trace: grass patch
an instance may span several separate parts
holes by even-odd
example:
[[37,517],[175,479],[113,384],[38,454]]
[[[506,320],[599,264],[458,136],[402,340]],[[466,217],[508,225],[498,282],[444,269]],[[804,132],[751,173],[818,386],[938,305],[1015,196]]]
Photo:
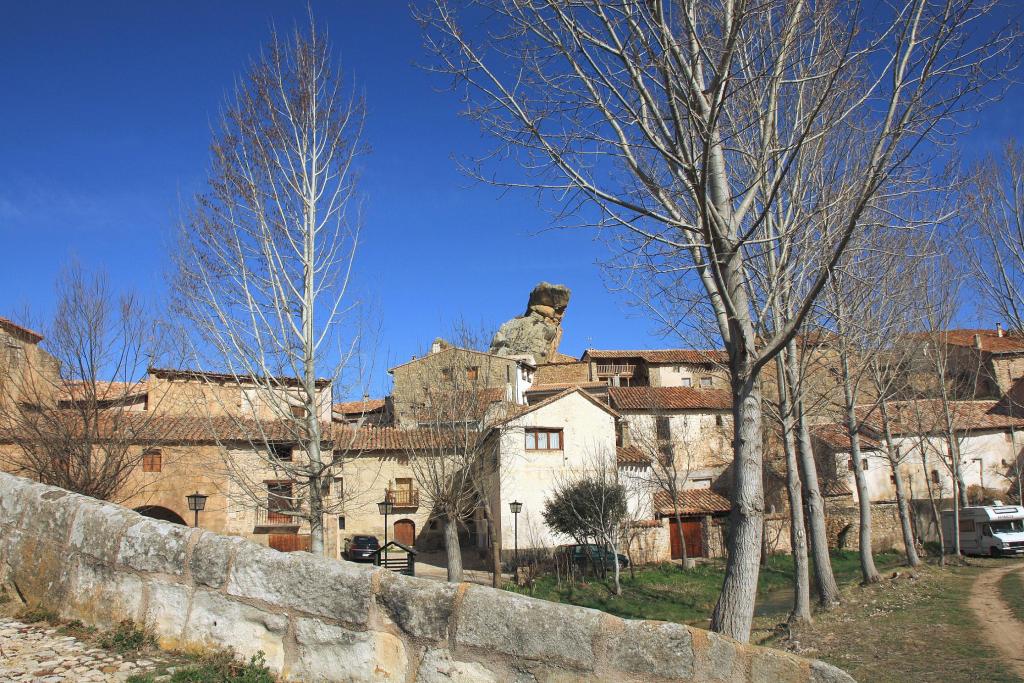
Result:
[[[560,586],[555,575],[541,576],[530,589],[508,586],[509,590],[552,601],[594,608],[625,618],[641,618],[702,625],[710,616],[718,597],[724,577],[724,560],[714,560],[697,565],[693,570],[683,570],[676,564],[668,563],[638,568],[633,578],[627,570],[621,574],[622,596],[613,596],[611,588],[611,579],[603,580],[591,577],[571,584],[563,580]],[[793,563],[790,555],[774,555],[760,572],[758,590],[760,614],[785,614],[790,609]],[[832,562],[837,581],[841,583],[859,580],[860,571],[857,553],[850,551],[833,551]],[[902,555],[890,552],[876,555],[876,566],[883,572],[902,563]]]
[[791,637],[771,636],[759,642],[791,650],[805,656],[823,659],[844,669],[859,681],[899,682],[910,681],[968,681],[975,683],[1018,680],[1002,667],[999,654],[985,643],[967,601],[974,581],[985,568],[976,565],[941,568],[927,565],[896,579],[869,586],[849,585],[844,589],[842,606],[830,612],[816,614],[814,625],[793,628]]
[[[266,666],[264,654],[260,651],[246,662],[236,659],[231,651],[223,651],[201,656],[196,662],[179,666],[175,668],[169,679],[171,683],[275,683],[276,679]],[[168,674],[166,670],[130,676],[125,683],[154,683]]]
[[81,621],[76,619],[63,624],[58,628],[58,632],[64,635],[68,635],[80,639],[88,639],[94,637],[97,631],[95,627],[85,625]]
[[54,612],[49,610],[38,608],[26,608],[19,611],[15,614],[15,618],[22,622],[27,624],[38,623],[58,624],[60,621],[59,616]]
[[156,646],[156,641],[153,635],[147,630],[130,621],[122,621],[114,630],[106,632],[100,635],[97,641],[101,647],[121,653],[137,652],[146,648]]
[[1017,620],[1024,622],[1024,574],[1020,571],[1011,571],[1001,578],[999,585],[999,589],[1001,598],[1009,608]]

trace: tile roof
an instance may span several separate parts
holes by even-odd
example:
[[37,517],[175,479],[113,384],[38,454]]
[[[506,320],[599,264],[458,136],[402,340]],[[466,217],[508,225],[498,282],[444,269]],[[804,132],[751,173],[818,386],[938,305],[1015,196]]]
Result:
[[837,497],[852,496],[852,491],[844,481],[833,481],[826,481],[821,488],[821,494],[826,497]]
[[16,323],[5,317],[0,316],[0,326],[11,332],[29,337],[33,343],[37,343],[43,339],[43,335]]
[[[228,373],[190,369],[156,368],[149,368],[149,374],[162,379],[176,379],[199,380],[218,382],[228,382],[244,384],[272,380],[274,384],[286,386],[297,386],[301,383],[297,377],[281,376],[266,377],[241,373]],[[318,388],[331,384],[331,379],[319,378],[315,381]]]
[[607,382],[594,381],[596,382],[587,382],[577,383],[573,382],[565,383],[539,384],[534,384],[526,391],[526,395],[544,393],[549,393],[553,391],[562,391],[569,388],[598,389],[604,389],[608,387]]
[[[954,429],[958,432],[1008,429],[1012,427],[1024,427],[1024,413],[1010,411],[1004,401],[988,400],[948,401]],[[886,403],[890,419],[890,425],[893,435],[900,435],[941,432],[945,430],[945,412],[941,399],[918,399]],[[866,422],[877,435],[882,431],[880,410],[874,409]],[[869,407],[860,407],[857,411],[864,416],[868,411]]]
[[589,372],[589,363],[575,361],[567,363],[551,363],[539,366],[534,375],[534,384],[573,383],[581,383],[590,381]]
[[507,423],[529,413],[556,402],[574,393],[578,393],[593,404],[616,418],[620,417],[619,413],[610,407],[594,397],[579,387],[574,387],[565,390],[555,395],[545,399],[537,403],[523,406],[514,406],[508,415],[503,419],[496,422],[495,426]]
[[433,358],[442,354],[453,352],[469,353],[508,362],[512,362],[524,364],[533,367],[532,363],[521,357],[516,357],[502,356],[479,350],[453,346],[447,346],[439,351],[412,358],[405,362],[392,367],[387,370],[388,373],[392,373],[397,369],[416,363]]
[[689,387],[610,387],[608,392],[611,405],[618,410],[713,410],[720,411],[731,410],[732,405],[731,393],[726,390],[693,388]]
[[[688,489],[680,492],[680,506],[679,513],[684,514],[709,514],[728,513],[731,509],[731,504],[729,500],[709,489]],[[656,513],[665,516],[675,514],[675,507],[669,494],[663,491],[659,491],[654,494],[654,507]]]
[[650,458],[634,445],[617,447],[617,464],[622,465],[650,466],[651,462]]
[[[848,431],[845,425],[838,423],[826,424],[811,426],[810,430],[812,435],[834,451],[839,452],[849,452],[851,448],[851,442]],[[880,450],[882,446],[878,440],[869,435],[862,432],[860,436],[860,447],[865,450]]]
[[707,365],[712,364],[723,364],[727,362],[728,357],[725,351],[718,349],[669,349],[637,350],[610,350],[588,349],[583,354],[582,359],[593,359],[640,358],[651,364],[670,364],[674,363]]
[[572,356],[555,351],[550,357],[548,362],[549,364],[556,363],[567,363],[578,362],[578,359]]
[[981,350],[992,354],[1015,353],[1024,353],[1024,335],[1013,332],[1004,331],[1001,337],[996,329],[954,329],[932,333],[916,333],[911,337],[924,339],[935,336],[940,341],[950,345],[973,348],[980,342]]
[[345,415],[360,415],[375,412],[384,409],[386,403],[386,399],[368,399],[356,401],[334,403],[332,407],[333,412]]

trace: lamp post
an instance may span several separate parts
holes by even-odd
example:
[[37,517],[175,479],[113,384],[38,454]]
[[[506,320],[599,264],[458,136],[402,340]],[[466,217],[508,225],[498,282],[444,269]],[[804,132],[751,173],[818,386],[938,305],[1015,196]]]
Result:
[[514,517],[514,561],[515,569],[518,570],[518,515],[522,509],[522,503],[518,501],[513,501],[509,503],[510,510]]
[[378,503],[379,512],[384,516],[384,558],[386,562],[387,556],[388,530],[388,515],[392,513],[394,505],[389,496],[386,493],[384,500]]
[[198,527],[199,512],[205,509],[205,506],[208,496],[200,493],[197,491],[194,493],[186,496],[188,504],[188,508],[194,512],[194,526]]

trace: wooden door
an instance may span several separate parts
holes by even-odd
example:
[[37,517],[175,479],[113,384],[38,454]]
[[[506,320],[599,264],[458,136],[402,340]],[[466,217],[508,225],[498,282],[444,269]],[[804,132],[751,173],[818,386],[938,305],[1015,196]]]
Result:
[[411,520],[405,519],[395,521],[393,526],[394,532],[394,540],[408,547],[413,548],[415,541],[415,523]]
[[681,543],[685,541],[686,554],[688,558],[704,557],[702,524],[699,519],[684,519],[682,521],[681,533],[675,519],[670,519],[669,527],[672,559],[682,559],[682,548]]
[[311,545],[311,537],[307,534],[301,534],[292,533],[290,534],[269,534],[269,547],[282,552],[310,551]]

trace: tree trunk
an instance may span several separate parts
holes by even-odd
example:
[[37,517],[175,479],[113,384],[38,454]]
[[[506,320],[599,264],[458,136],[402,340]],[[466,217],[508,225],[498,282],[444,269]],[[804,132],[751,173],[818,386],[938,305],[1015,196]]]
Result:
[[941,519],[932,486],[932,481],[928,469],[927,456],[923,441],[920,443],[922,466],[925,473],[925,480],[933,523],[935,526],[939,541],[939,559],[940,565],[945,565],[944,535],[941,523]]
[[874,564],[871,534],[871,503],[862,464],[859,437],[859,433],[852,423],[853,418],[852,414],[853,406],[847,405],[851,448],[851,454],[858,497],[859,519],[859,551],[863,580],[864,584],[877,583],[881,578]]
[[685,536],[683,532],[682,517],[679,508],[678,499],[674,504],[674,517],[676,524],[676,533],[679,540],[681,567],[685,569],[688,557],[685,540]]
[[447,581],[455,583],[461,582],[463,578],[463,570],[461,552],[458,531],[458,521],[453,515],[449,515],[445,518],[444,525],[444,531],[445,547],[447,563]]
[[488,534],[490,540],[491,552],[492,587],[499,588],[501,579],[501,545],[498,540],[496,525],[492,515],[488,511],[486,515]]
[[794,561],[794,604],[788,620],[791,623],[811,622],[807,542],[804,521],[802,494],[797,457],[793,440],[793,429],[792,406],[786,388],[784,367],[787,363],[781,353],[776,360],[776,364],[779,398],[779,410],[783,428],[783,444],[787,468],[786,475],[790,512],[790,527],[791,550]]
[[891,427],[886,402],[882,400],[880,406],[886,450],[891,467],[894,481],[898,511],[905,548],[906,560],[909,567],[916,567],[921,563],[916,551],[916,544],[911,522],[909,509],[902,476],[899,466],[899,462],[891,436]]
[[[815,461],[805,417],[802,396],[795,369],[791,363],[786,365],[787,383],[794,409],[796,447],[802,484],[809,536],[811,555],[814,565],[814,574],[819,603],[823,608],[830,608],[840,602],[840,592],[832,571],[824,509],[824,500],[821,494]],[[787,347],[787,356],[796,362],[796,344],[791,340]]]
[[734,352],[731,357],[734,428],[734,452],[732,506],[730,515],[729,550],[722,590],[711,619],[711,629],[742,642],[748,642],[756,598],[761,549],[763,512],[764,504],[762,482],[762,414],[761,397],[756,378],[746,371],[746,362],[736,362]]

